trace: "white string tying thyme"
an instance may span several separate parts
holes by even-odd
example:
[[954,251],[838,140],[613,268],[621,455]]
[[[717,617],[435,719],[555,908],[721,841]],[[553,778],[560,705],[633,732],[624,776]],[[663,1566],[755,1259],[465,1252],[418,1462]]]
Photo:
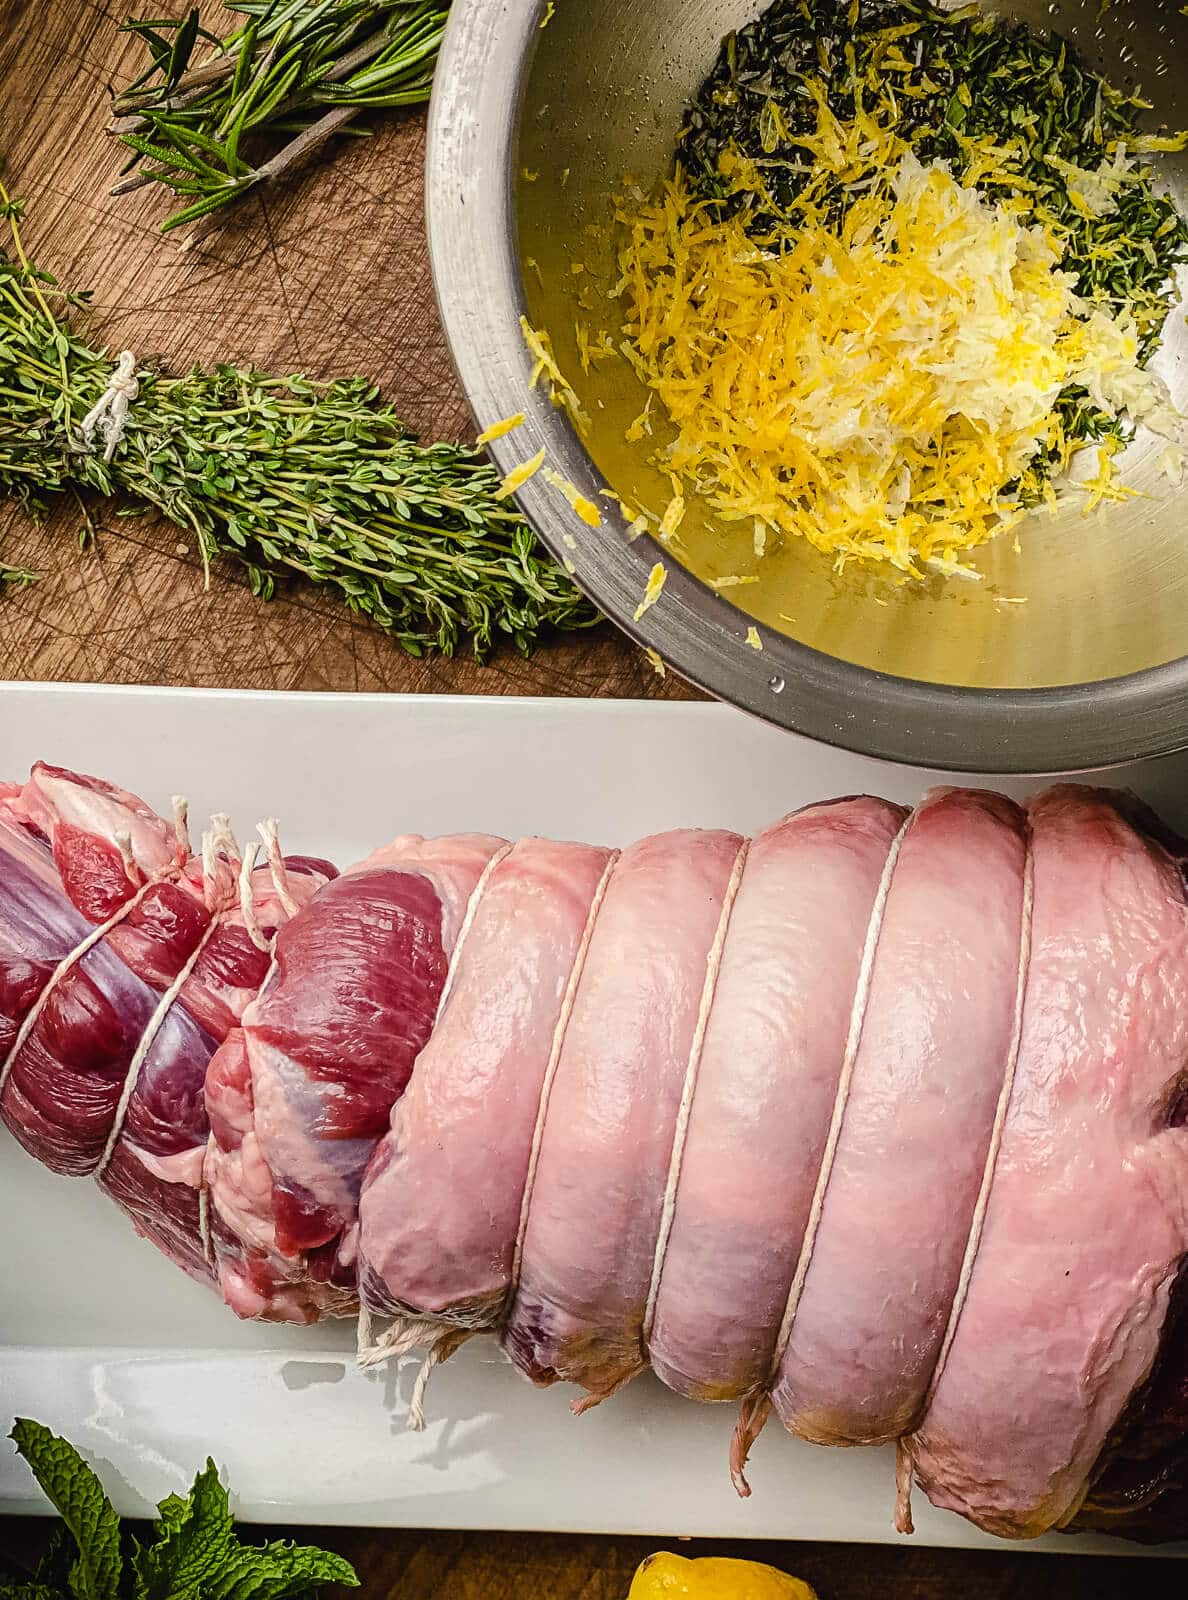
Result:
[[904,839],[916,813],[910,812],[890,846],[868,921],[834,1107],[802,1245],[764,1388],[744,1398],[731,1443],[731,1479],[741,1497],[751,1494],[744,1471],[748,1454],[771,1412],[770,1392],[791,1339],[792,1330],[805,1287],[848,1104],[869,1002],[876,958],[894,873]]
[[136,358],[131,351],[123,351],[120,356],[104,392],[80,424],[80,436],[83,447],[89,451],[95,449],[95,436],[98,431],[104,444],[103,461],[109,464],[123,438],[131,404],[138,398],[139,384],[136,375]]
[[[982,1178],[957,1286],[946,1330],[914,1433],[921,1430],[946,1367],[968,1295],[983,1232],[1018,1067],[1032,939],[1034,899],[1034,857],[1029,841],[1025,855],[1019,953],[1012,1028],[1003,1077]],[[914,1474],[914,1449],[910,1437],[897,1440],[897,1455],[895,1527],[899,1533],[913,1533],[911,1499]]]

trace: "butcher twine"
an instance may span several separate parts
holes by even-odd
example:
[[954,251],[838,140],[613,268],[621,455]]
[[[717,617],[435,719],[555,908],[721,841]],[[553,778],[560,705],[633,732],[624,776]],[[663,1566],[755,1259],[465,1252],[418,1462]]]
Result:
[[[265,937],[259,924],[255,909],[252,879],[260,847],[255,841],[251,841],[245,850],[240,869],[238,888],[239,902],[245,930],[254,946],[262,953],[272,954],[273,942]],[[295,914],[286,903],[284,908],[290,917]],[[260,824],[261,832],[265,825]]]
[[279,824],[276,818],[268,818],[258,824],[258,829],[265,847],[267,862],[278,901],[289,918],[295,917],[301,908],[289,889],[287,869],[279,840]]
[[[361,1294],[357,1322],[356,1365],[367,1368],[430,1346],[415,1380],[408,1421],[409,1428],[419,1432],[424,1426],[424,1396],[432,1369],[450,1356],[470,1337],[473,1330],[462,1330],[440,1318],[397,1314],[379,1336],[374,1336],[371,1312]],[[506,843],[488,859],[470,895],[448,964],[445,978],[434,1016],[434,1030],[440,1020],[453,986],[464,948],[478,912],[480,902],[495,871],[515,847],[514,843]]]
[[[549,1099],[597,919],[620,851],[612,851],[594,894],[563,998],[544,1074],[531,1145],[505,1308],[511,1308],[518,1285],[527,1223],[547,1115]],[[360,1353],[360,1361],[365,1365],[424,1345],[428,1336],[434,1339],[416,1378],[410,1403],[408,1425],[417,1432],[425,1426],[424,1401],[428,1380],[434,1367],[452,1355],[475,1331],[463,1330],[440,1319],[401,1318],[394,1322],[376,1346]],[[360,1307],[360,1337],[369,1323],[365,1305]],[[469,926],[470,907],[463,930]],[[382,1354],[373,1353],[383,1345]]]
[[[104,1150],[94,1174],[98,1181],[110,1161],[121,1134],[142,1067],[178,996],[193,972],[212,937],[222,926],[230,904],[220,886],[219,854],[230,862],[240,854],[227,815],[219,813],[212,816],[212,829],[203,835],[202,850],[204,902],[210,915],[208,925],[197,945],[171,984],[165,991],[142,1033],[129,1065],[113,1122]],[[268,942],[262,938],[256,921],[251,891],[250,874],[259,849],[253,842],[244,854],[237,882],[238,895],[248,933],[258,948],[269,950]],[[205,1160],[199,1190],[199,1222],[204,1254],[207,1249],[205,1230]]]
[[910,812],[891,844],[879,882],[868,923],[851,1012],[849,1029],[830,1126],[809,1214],[806,1231],[782,1319],[767,1380],[762,1390],[743,1399],[731,1446],[731,1477],[737,1492],[745,1498],[751,1492],[744,1474],[746,1459],[771,1410],[770,1389],[775,1380],[787,1346],[805,1286],[848,1103],[870,995],[876,955],[895,868],[905,836],[916,813]]
[[[253,840],[244,852],[238,878],[238,898],[245,929],[255,948],[274,957],[257,991],[257,997],[264,992],[276,971],[275,946],[280,929],[269,939],[264,936],[256,914],[252,879],[260,848]],[[265,852],[274,891],[283,911],[290,920],[302,908],[289,889],[287,869],[279,841],[279,823],[274,817],[256,824]],[[216,1255],[209,1217],[210,1202],[206,1177],[207,1161],[214,1142],[213,1130],[208,1136],[199,1191],[199,1232],[204,1258],[212,1271],[217,1271]],[[213,822],[228,820],[220,814]],[[228,836],[234,846],[234,837],[228,829]]]
[[641,1335],[642,1352],[646,1360],[653,1327],[662,1274],[675,1214],[676,1195],[682,1166],[693,1102],[697,1087],[710,1013],[715,996],[728,930],[750,847],[750,840],[744,840],[739,848],[725,892],[717,929],[707,959],[707,968],[676,1121],[672,1151]]
[[97,430],[102,437],[104,445],[103,461],[109,464],[123,438],[130,407],[139,395],[135,354],[125,350],[120,356],[103,394],[80,424],[81,443],[88,451],[94,449],[94,437]]
[[[41,1016],[56,986],[103,939],[135,910],[152,887],[177,876],[179,868],[171,867],[141,883],[135,893],[105,921],[91,930],[83,940],[58,963],[22,1023],[0,1069],[0,1091],[4,1087],[19,1055]],[[128,860],[125,856],[125,871],[131,880]]]
[[512,852],[516,846],[513,842],[496,850],[488,860],[471,894],[447,968],[447,972],[434,1016],[433,1030],[438,1026],[455,982],[464,947],[476,918],[480,902],[495,871]]
[[[955,1296],[941,1347],[914,1433],[922,1427],[945,1370],[968,1294],[981,1241],[1017,1071],[1022,1039],[1025,1001],[1031,954],[1034,898],[1034,859],[1029,836],[1025,855],[1019,957],[1012,1032],[983,1174]],[[912,1533],[911,1496],[914,1474],[914,1456],[911,1438],[900,1438],[897,1443],[895,1528],[899,1533]]]
[[505,1302],[506,1311],[510,1313],[519,1285],[526,1234],[551,1094],[581,980],[584,972],[597,918],[603,905],[613,872],[622,854],[616,850],[610,856],[594,895],[560,1010],[543,1079],[526,1175],[509,1284]]
[[[505,1306],[510,1309],[518,1284],[525,1234],[547,1113],[548,1102],[596,921],[620,852],[614,851],[610,856],[593,897],[559,1013],[546,1066],[534,1129]],[[370,1319],[366,1306],[360,1303],[360,1364],[367,1365],[423,1347],[429,1338],[434,1339],[415,1380],[409,1409],[408,1426],[418,1432],[425,1426],[424,1401],[428,1381],[434,1367],[447,1359],[471,1336],[472,1330],[462,1330],[440,1319],[397,1318],[374,1345],[370,1345]],[[472,921],[469,906],[462,934]],[[447,991],[452,979],[452,973],[447,974]]]

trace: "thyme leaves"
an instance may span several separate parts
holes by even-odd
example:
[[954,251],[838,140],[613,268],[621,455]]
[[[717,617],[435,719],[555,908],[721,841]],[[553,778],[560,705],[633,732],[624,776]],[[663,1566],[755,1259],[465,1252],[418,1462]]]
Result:
[[[112,462],[78,444],[78,424],[108,387],[113,360],[71,323],[87,297],[65,291],[27,256],[20,233],[21,207],[0,184],[0,221],[7,221],[11,243],[0,255],[0,499],[12,498],[37,518],[60,493],[89,491],[156,511],[195,542],[206,567],[221,557],[243,566],[254,593],[269,598],[284,578],[295,576],[324,588],[391,635],[409,654],[454,653],[467,645],[480,660],[504,640],[526,656],[548,631],[589,628],[598,616],[562,569],[543,551],[518,511],[498,499],[499,477],[478,450],[447,443],[420,445],[364,377],[317,384],[301,375],[276,376],[229,365],[172,375],[149,368],[137,371],[139,391]],[[36,575],[0,565],[0,585],[30,582]]]

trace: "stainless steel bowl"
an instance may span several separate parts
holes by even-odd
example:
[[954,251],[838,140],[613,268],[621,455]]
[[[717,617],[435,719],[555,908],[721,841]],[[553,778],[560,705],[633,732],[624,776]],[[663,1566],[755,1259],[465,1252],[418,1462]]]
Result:
[[[769,612],[761,585],[735,591],[754,607],[737,608],[645,537],[628,543],[620,519],[609,514],[600,533],[586,528],[540,476],[521,491],[522,506],[548,546],[618,625],[711,693],[800,733],[879,757],[940,768],[1067,773],[1188,746],[1188,491],[1172,492],[1157,470],[1158,447],[1147,441],[1129,451],[1123,470],[1147,496],[1085,516],[1078,510],[1028,520],[1017,556],[1006,539],[984,552],[984,584],[937,581],[908,591],[855,575],[835,576],[824,559],[799,544],[778,555],[785,592],[795,592],[794,614]],[[480,426],[524,409],[528,423],[493,446],[503,471],[545,445],[552,466],[593,499],[605,488],[659,513],[672,491],[647,458],[651,444],[627,445],[624,431],[641,407],[642,391],[624,361],[580,371],[575,329],[617,275],[610,195],[628,173],[646,187],[668,172],[683,106],[715,59],[720,38],[762,10],[759,0],[556,0],[554,12],[541,0],[455,0],[433,104],[429,162],[429,232],[438,293],[451,347]],[[1116,82],[1141,84],[1162,123],[1188,124],[1188,23],[1178,0],[1021,1],[1004,9],[1038,26],[1055,26]],[[531,363],[519,328],[521,313],[546,330],[590,420],[579,438],[566,414],[527,386]],[[1174,313],[1157,366],[1188,410],[1188,332],[1182,308]],[[662,557],[670,571],[660,602],[634,621],[650,568]],[[1164,157],[1163,174],[1188,207],[1188,156]],[[728,532],[713,529],[723,572],[735,560]],[[758,624],[761,652],[746,643],[750,624]]]

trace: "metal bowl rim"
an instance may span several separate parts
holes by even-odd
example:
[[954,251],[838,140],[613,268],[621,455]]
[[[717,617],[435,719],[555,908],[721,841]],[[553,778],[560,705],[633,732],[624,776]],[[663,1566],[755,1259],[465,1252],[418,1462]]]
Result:
[[[903,678],[844,661],[755,623],[675,562],[646,535],[631,544],[610,538],[573,540],[574,522],[563,501],[536,478],[516,496],[526,516],[552,555],[567,565],[593,602],[637,643],[655,651],[684,678],[714,696],[796,733],[876,759],[947,771],[1052,774],[1097,770],[1188,748],[1188,657],[1111,679],[1040,689],[981,689]],[[495,441],[489,451],[502,472],[542,444],[567,478],[592,499],[607,487],[566,416],[537,393],[526,399],[529,364],[519,322],[526,305],[516,245],[513,168],[520,101],[540,35],[547,0],[453,0],[432,98],[426,161],[427,228],[434,285],[448,345],[476,420],[484,428],[519,410],[529,413],[525,433]],[[648,568],[659,558],[669,567],[662,602],[634,618]],[[743,642],[749,627],[757,627],[763,651],[748,650]]]

